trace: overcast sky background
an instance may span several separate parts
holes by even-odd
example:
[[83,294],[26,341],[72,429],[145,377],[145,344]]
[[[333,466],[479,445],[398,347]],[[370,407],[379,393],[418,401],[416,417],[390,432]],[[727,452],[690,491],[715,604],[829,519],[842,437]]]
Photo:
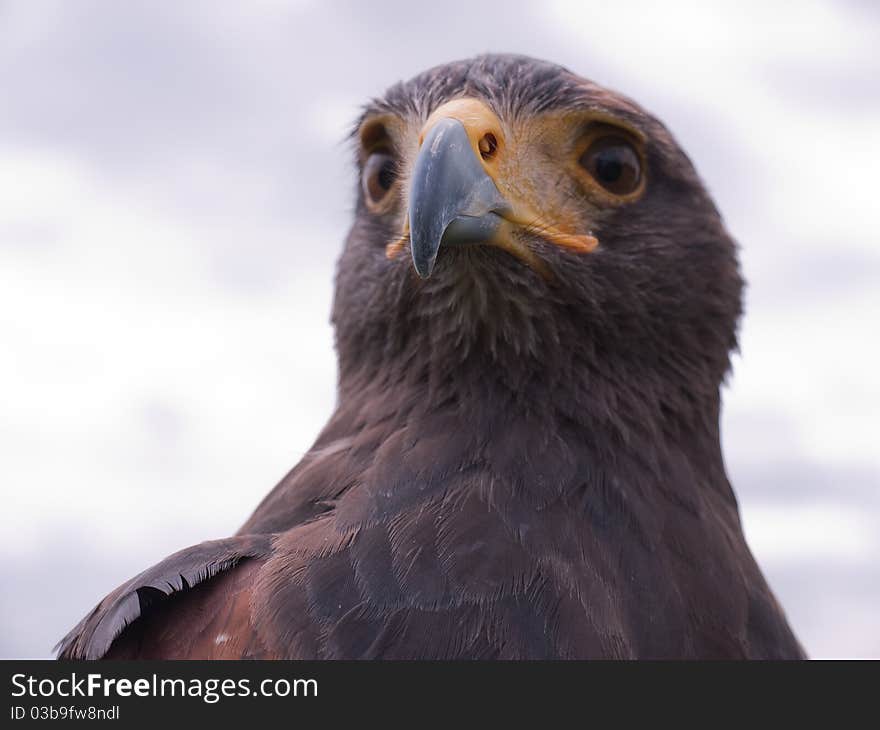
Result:
[[880,656],[880,377],[880,221],[877,183],[880,158],[880,4],[869,2],[487,2],[154,2],[0,1],[0,657],[48,656],[55,641],[110,589],[180,547],[234,532],[261,498],[307,449],[334,406],[335,363],[329,317],[333,269],[350,216],[353,181],[344,137],[362,102],[431,65],[486,51],[513,51],[551,59],[636,99],[666,122],[695,162],[739,242],[749,284],[741,353],[725,396],[723,434],[730,475],[740,498],[747,537],[799,636],[812,656]]

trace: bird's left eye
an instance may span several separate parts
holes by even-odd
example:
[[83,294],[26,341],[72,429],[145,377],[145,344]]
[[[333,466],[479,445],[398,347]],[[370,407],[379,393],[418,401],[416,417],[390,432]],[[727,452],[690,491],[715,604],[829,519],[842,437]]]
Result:
[[607,134],[593,140],[580,157],[580,165],[606,190],[614,195],[625,196],[637,190],[642,178],[640,157],[630,142],[622,136],[615,134]]
[[388,194],[396,179],[397,173],[395,161],[389,153],[382,151],[378,151],[371,154],[364,165],[362,183],[366,200],[374,206],[381,204]]

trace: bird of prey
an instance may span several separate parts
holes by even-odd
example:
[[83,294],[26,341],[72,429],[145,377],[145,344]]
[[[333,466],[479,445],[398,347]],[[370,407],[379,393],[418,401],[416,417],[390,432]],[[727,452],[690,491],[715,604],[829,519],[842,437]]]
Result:
[[338,265],[333,311],[338,367],[338,405],[312,448],[265,498],[235,536],[199,544],[174,554],[114,590],[59,643],[63,658],[529,659],[556,658],[802,658],[804,654],[745,542],[735,497],[725,472],[719,438],[720,389],[736,348],[742,285],[735,244],[692,164],[662,123],[631,100],[550,63],[513,55],[487,55],[430,69],[367,105],[352,136],[360,179],[353,222]]

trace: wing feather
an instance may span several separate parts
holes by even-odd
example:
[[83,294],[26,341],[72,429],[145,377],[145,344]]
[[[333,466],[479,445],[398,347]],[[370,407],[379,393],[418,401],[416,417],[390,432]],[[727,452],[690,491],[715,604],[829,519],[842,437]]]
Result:
[[189,591],[194,587],[248,560],[263,557],[269,553],[271,535],[246,535],[204,542],[177,552],[123,584],[107,596],[62,639],[55,648],[60,659],[97,659],[105,656],[117,638],[135,621],[153,611],[172,595]]

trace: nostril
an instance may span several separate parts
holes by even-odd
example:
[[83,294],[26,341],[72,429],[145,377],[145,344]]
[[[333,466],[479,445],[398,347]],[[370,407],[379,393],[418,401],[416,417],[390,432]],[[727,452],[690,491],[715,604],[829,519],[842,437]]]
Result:
[[490,132],[483,135],[478,144],[481,156],[484,160],[488,160],[492,158],[497,150],[498,145],[497,138]]

